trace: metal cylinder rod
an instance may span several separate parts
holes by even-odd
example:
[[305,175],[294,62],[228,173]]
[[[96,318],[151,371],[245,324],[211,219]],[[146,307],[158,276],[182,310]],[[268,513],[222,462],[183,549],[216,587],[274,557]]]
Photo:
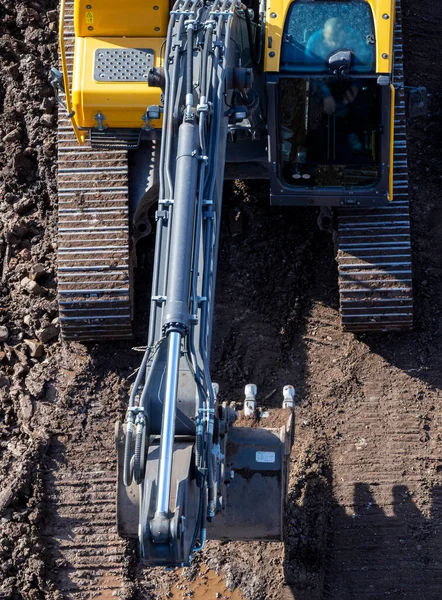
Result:
[[159,468],[158,477],[158,489],[156,501],[156,513],[168,513],[169,507],[173,453],[178,385],[181,344],[181,333],[173,331],[168,334],[168,349],[165,393],[163,405],[163,412],[161,432]]

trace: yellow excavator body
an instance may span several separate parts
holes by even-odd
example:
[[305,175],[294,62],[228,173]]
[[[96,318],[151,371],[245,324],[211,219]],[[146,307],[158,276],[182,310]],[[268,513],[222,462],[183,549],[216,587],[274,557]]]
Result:
[[[98,115],[103,115],[103,125],[114,128],[142,128],[145,124],[142,119],[148,106],[160,104],[161,89],[148,86],[142,76],[143,72],[139,70],[140,80],[134,81],[125,69],[118,64],[120,57],[134,56],[133,60],[138,62],[133,70],[146,68],[142,63],[144,55],[150,55],[150,66],[160,66],[160,51],[162,38],[118,37],[75,37],[75,55],[72,86],[72,102],[78,125],[83,128],[95,128],[98,124]],[[155,120],[150,125],[160,126],[160,120]],[[99,59],[104,68],[99,68]]]
[[[114,128],[141,128],[147,124],[142,120],[148,106],[160,104],[161,89],[147,86],[146,77],[148,68],[161,66],[160,51],[165,38],[169,16],[169,4],[165,2],[146,2],[139,0],[127,3],[99,0],[90,2],[82,0],[74,3],[75,48],[71,88],[72,104],[76,123],[79,128],[93,128],[99,126]],[[149,126],[160,126],[161,119],[150,121]]]
[[147,2],[143,0],[132,0],[128,2],[122,2],[115,0],[82,0],[74,2],[74,24],[76,37],[150,37],[165,38],[169,19],[169,2],[162,0],[154,0]]

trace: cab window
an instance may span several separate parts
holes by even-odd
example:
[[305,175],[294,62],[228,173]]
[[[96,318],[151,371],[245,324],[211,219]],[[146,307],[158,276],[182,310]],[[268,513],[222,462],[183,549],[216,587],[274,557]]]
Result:
[[350,2],[306,1],[298,0],[290,6],[283,36],[281,63],[281,71],[290,72],[305,72],[316,73],[329,72],[329,59],[339,51],[351,51],[351,71],[355,73],[367,73],[375,71],[375,43],[373,18],[369,4],[364,0],[354,0]]
[[[280,153],[281,175],[287,185],[306,188],[331,187],[347,189],[372,187],[378,183],[382,168],[380,157],[381,147],[381,89],[374,78],[360,79],[343,82],[338,80],[327,83],[327,92],[323,91],[324,82],[317,78],[281,77],[279,81],[279,111],[281,115],[280,142]],[[334,102],[334,111],[328,115],[324,110],[324,94]],[[349,93],[353,94],[352,102],[345,101]]]

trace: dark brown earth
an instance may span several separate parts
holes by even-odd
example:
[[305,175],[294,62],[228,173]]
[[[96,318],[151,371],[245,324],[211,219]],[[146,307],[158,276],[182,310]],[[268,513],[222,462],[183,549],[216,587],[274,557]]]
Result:
[[[225,589],[206,568],[219,572],[228,588],[248,599],[357,600],[439,600],[442,596],[442,250],[441,166],[442,86],[440,71],[441,8],[437,2],[402,0],[406,85],[427,85],[430,96],[428,117],[409,121],[408,130],[416,321],[413,333],[356,335],[342,332],[339,325],[336,269],[331,238],[316,229],[316,213],[310,209],[273,209],[268,206],[268,192],[261,183],[226,185],[213,354],[213,371],[224,399],[241,401],[245,383],[256,382],[261,400],[270,407],[280,405],[282,386],[290,382],[297,388],[296,439],[292,460],[285,543],[225,544],[210,543],[192,568],[181,574],[156,570],[140,572],[133,549],[116,537],[113,517],[115,462],[113,451],[113,422],[125,412],[129,377],[138,365],[140,355],[124,344],[62,346],[58,340],[55,268],[56,149],[54,104],[47,74],[50,65],[56,64],[56,1],[4,0],[0,8],[0,103],[1,201],[0,254],[2,260],[0,321],[2,340],[0,350],[0,599],[122,598],[211,597]],[[241,213],[242,234],[233,237],[228,214]],[[148,290],[140,281],[147,271],[138,269],[139,291]],[[197,576],[202,585],[186,583]],[[41,287],[31,286],[25,276]]]

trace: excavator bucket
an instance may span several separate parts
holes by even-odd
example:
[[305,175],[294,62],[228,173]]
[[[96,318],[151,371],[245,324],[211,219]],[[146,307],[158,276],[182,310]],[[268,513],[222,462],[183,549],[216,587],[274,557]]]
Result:
[[[271,419],[284,424],[273,428],[237,426],[230,427],[227,434],[225,468],[223,476],[225,488],[218,498],[220,513],[207,527],[207,539],[254,541],[282,540],[284,507],[287,490],[290,455],[293,438],[293,411],[289,408],[271,411]],[[124,484],[124,429],[121,423],[116,423],[116,442],[118,457],[117,514],[118,531],[121,536],[127,538],[136,538],[140,535],[139,516],[142,510],[140,488],[133,481],[129,487]],[[191,469],[194,447],[192,439],[181,436],[174,444],[171,497],[175,499],[172,509],[176,511],[182,488],[186,487],[187,495],[186,501],[189,507],[198,506],[196,486],[192,484],[192,477],[186,480]],[[153,440],[148,452],[146,470],[148,483],[144,486],[145,504],[152,504],[159,463],[159,440]],[[184,545],[191,551],[190,538]],[[190,503],[189,492],[195,501]]]
[[289,415],[285,414],[286,424],[278,428],[240,427],[232,427],[229,432],[227,446],[227,466],[231,468],[229,484],[227,488],[224,511],[208,526],[208,535],[209,539],[228,540],[258,541],[283,540],[283,521],[285,502],[287,491],[291,444],[293,432],[293,416],[290,410]]

